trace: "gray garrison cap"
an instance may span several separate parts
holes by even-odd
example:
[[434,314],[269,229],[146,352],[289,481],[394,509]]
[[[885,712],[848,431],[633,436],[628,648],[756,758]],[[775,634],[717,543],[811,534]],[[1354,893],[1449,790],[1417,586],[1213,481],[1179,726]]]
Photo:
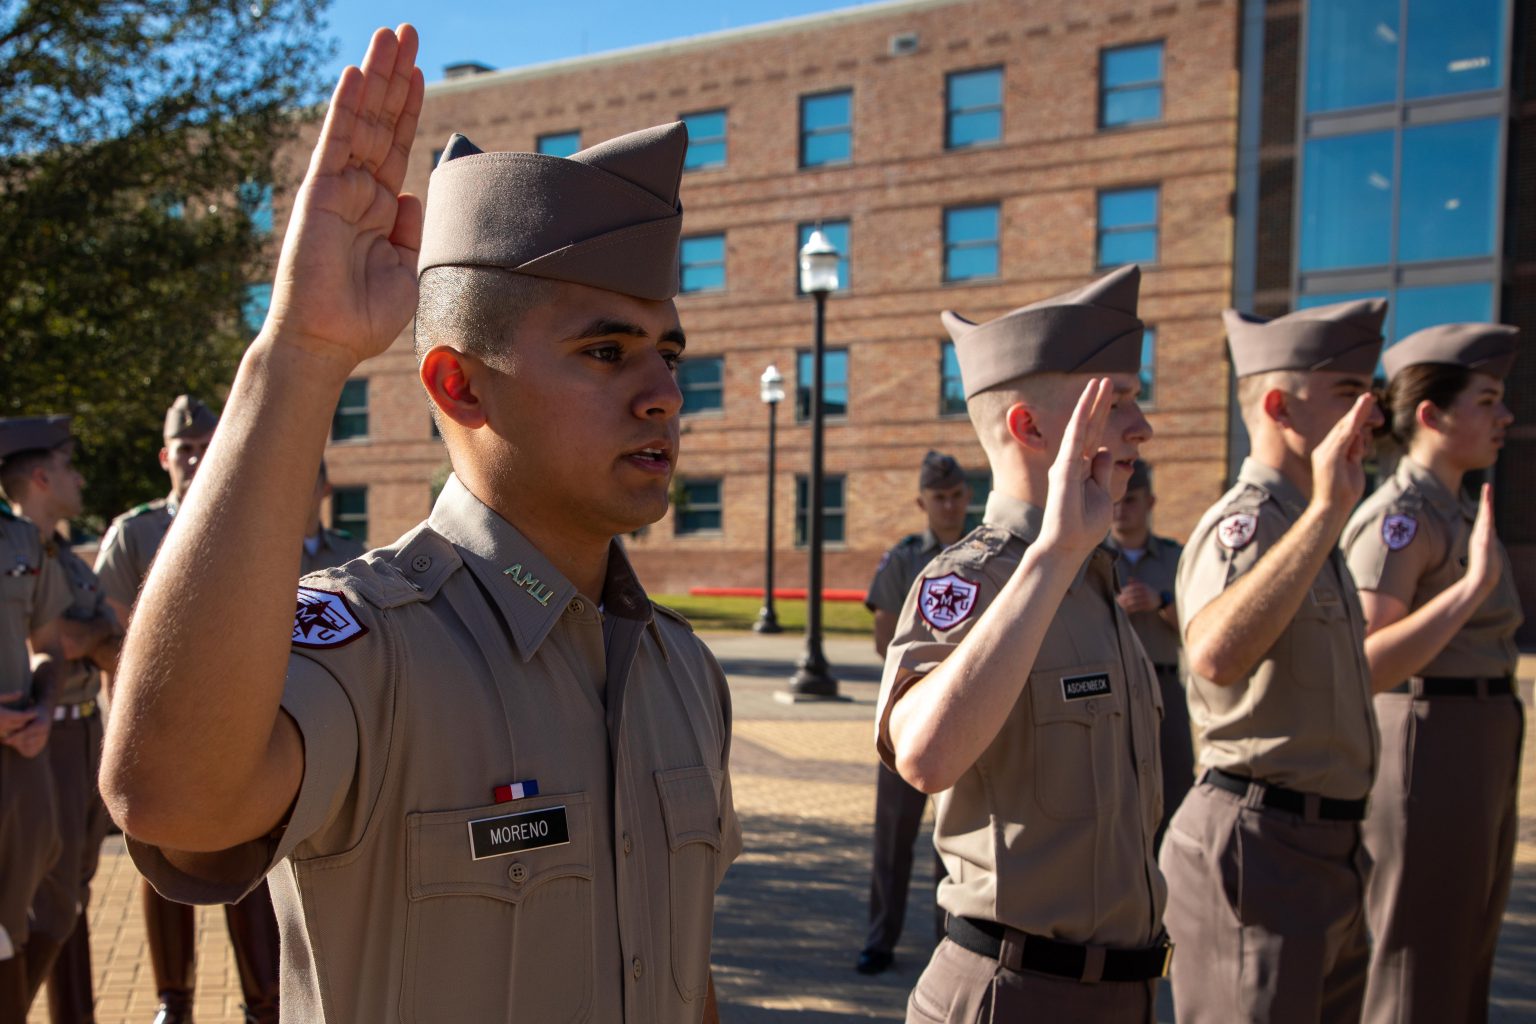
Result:
[[191,396],[183,394],[177,397],[165,415],[163,436],[166,441],[178,438],[202,436],[212,434],[218,423],[218,417],[199,400]]
[[943,311],[941,320],[953,339],[966,398],[1013,379],[1039,373],[1139,373],[1144,324],[1137,316],[1140,271],[1136,265],[1127,265],[1077,290],[1027,305],[979,325],[952,311]]
[[1142,489],[1151,489],[1151,473],[1150,466],[1144,460],[1136,459],[1133,464],[1132,474],[1126,486],[1126,492]]
[[31,451],[49,450],[58,447],[71,439],[71,417],[67,415],[20,417],[0,419],[0,463],[10,456]]
[[685,125],[678,122],[630,133],[583,150],[567,158],[520,152],[483,152],[461,134],[453,134],[431,176],[417,273],[447,265],[493,267],[540,278],[577,283],[649,300],[669,300],[678,292],[678,252],[682,215],[678,194],[688,135]]
[[945,489],[959,486],[965,482],[964,474],[959,462],[952,456],[931,450],[926,453],[921,466],[919,484],[920,489]]
[[1262,373],[1286,370],[1373,374],[1383,344],[1382,327],[1388,307],[1384,299],[1366,299],[1298,310],[1272,320],[1227,310],[1223,314],[1235,375],[1240,378]]
[[1502,380],[1512,368],[1516,355],[1517,328],[1507,325],[1483,323],[1461,323],[1435,326],[1415,332],[1387,349],[1381,359],[1389,381],[1401,370],[1417,364],[1447,364],[1461,366]]

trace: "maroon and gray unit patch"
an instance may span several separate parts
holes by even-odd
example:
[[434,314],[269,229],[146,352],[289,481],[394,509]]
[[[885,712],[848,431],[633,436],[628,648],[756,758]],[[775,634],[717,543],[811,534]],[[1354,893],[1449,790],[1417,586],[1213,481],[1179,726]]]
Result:
[[1255,512],[1236,512],[1221,520],[1217,527],[1217,538],[1221,545],[1232,551],[1240,550],[1248,545],[1256,535],[1258,518]]
[[316,649],[340,647],[352,642],[369,631],[359,622],[346,597],[340,593],[300,585],[297,591],[297,601],[291,641],[294,646]]
[[952,572],[939,577],[923,579],[919,596],[918,609],[924,620],[939,631],[948,631],[964,621],[974,612],[979,585]]

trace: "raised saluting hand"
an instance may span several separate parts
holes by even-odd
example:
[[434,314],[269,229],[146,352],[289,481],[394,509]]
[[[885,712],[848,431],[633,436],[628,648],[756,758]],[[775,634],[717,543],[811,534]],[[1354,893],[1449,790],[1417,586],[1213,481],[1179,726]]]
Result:
[[1094,378],[1088,383],[1078,400],[1067,426],[1061,446],[1049,473],[1049,488],[1040,539],[1042,545],[1086,555],[1104,539],[1111,525],[1113,502],[1110,496],[1110,482],[1114,467],[1113,455],[1101,445],[1115,396],[1111,378]]

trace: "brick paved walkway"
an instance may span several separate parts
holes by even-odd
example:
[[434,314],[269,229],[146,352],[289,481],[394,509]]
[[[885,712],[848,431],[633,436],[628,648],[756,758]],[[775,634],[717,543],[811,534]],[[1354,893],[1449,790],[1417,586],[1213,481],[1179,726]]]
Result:
[[[831,639],[825,647],[850,701],[833,704],[786,706],[773,701],[800,650],[800,638],[722,634],[707,637],[730,677],[736,714],[733,774],[738,807],[746,832],[747,851],[731,871],[720,893],[714,960],[724,1019],[731,1024],[791,1020],[799,1024],[835,1024],[856,1019],[902,1020],[906,993],[926,961],[931,913],[931,864],[920,855],[897,969],[870,980],[850,970],[864,933],[868,877],[868,845],[873,816],[874,757],[869,740],[879,669],[867,639]],[[155,1006],[132,867],[116,837],[105,847],[91,912],[100,1023],[148,1024]],[[1517,877],[1496,966],[1493,1022],[1536,1021],[1536,743],[1527,743]],[[199,982],[196,1012],[199,1024],[238,1024],[240,995],[220,910],[199,910]],[[1536,658],[1522,662],[1522,678],[1536,676]],[[27,1024],[46,1024],[46,1013],[35,1009]]]

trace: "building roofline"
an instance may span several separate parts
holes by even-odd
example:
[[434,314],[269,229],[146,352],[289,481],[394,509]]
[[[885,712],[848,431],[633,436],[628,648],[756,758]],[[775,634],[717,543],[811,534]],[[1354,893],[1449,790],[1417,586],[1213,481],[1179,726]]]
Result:
[[838,25],[874,18],[953,5],[967,0],[880,0],[857,6],[669,40],[500,70],[453,79],[439,80],[425,86],[429,94],[463,91],[612,64],[670,56],[740,42]]

